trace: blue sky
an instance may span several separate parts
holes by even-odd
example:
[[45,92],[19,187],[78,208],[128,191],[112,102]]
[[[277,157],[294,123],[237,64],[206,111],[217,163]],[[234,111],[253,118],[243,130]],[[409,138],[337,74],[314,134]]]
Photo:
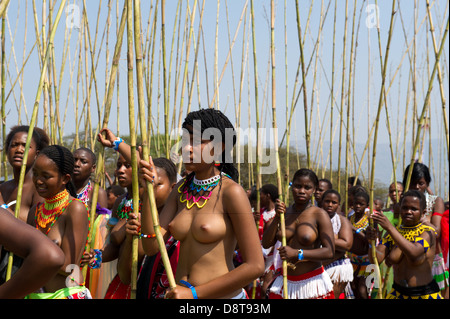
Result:
[[[323,138],[327,144],[330,139],[331,85],[332,80],[334,11],[337,4],[335,43],[334,106],[333,129],[339,126],[338,112],[341,106],[343,56],[346,60],[344,96],[344,108],[350,101],[352,110],[350,123],[355,143],[366,144],[368,127],[374,122],[381,86],[377,28],[373,24],[375,1],[348,1],[347,48],[343,54],[343,44],[346,0],[299,1],[300,22],[304,46],[305,63],[309,66],[306,80],[308,112],[311,124],[311,148],[316,158],[321,158],[318,146]],[[207,107],[214,93],[214,72],[216,16],[219,6],[218,47],[218,75],[222,71],[244,7],[246,8],[236,36],[231,58],[227,63],[218,93],[218,106],[235,123],[238,102],[241,95],[241,128],[256,127],[252,46],[249,21],[250,1],[238,0],[208,1],[204,4],[203,31],[198,58],[198,79],[194,83],[191,109],[196,110],[198,106]],[[397,9],[387,71],[387,80],[390,87],[387,101],[393,142],[403,143],[405,109],[409,110],[407,141],[411,141],[413,96],[409,83],[412,49],[406,50],[414,37],[414,13],[417,13],[416,60],[416,103],[418,110],[422,110],[429,77],[434,61],[434,54],[426,17],[427,13],[423,1],[417,1],[418,10],[414,10],[414,1],[399,1]],[[18,105],[21,104],[21,122],[26,123],[24,104],[30,117],[36,93],[40,70],[37,52],[34,48],[24,69],[23,92],[17,83],[11,92],[11,84],[16,78],[24,59],[29,53],[35,41],[32,0],[14,0],[9,4],[6,34],[6,56],[9,63],[6,90],[8,95],[6,124],[7,130],[18,122]],[[293,97],[300,91],[301,77],[294,91],[299,54],[295,1],[283,1],[275,1],[276,95],[277,121],[280,140],[286,123],[286,99],[290,110]],[[70,57],[66,62],[61,89],[61,114],[67,105],[64,134],[75,132],[74,107],[78,65],[78,40],[79,32],[76,11],[82,9],[82,0],[73,0],[66,3],[74,6],[61,19],[55,41],[56,69],[61,69],[66,23],[75,22],[75,28],[70,28],[71,38],[68,48]],[[255,0],[255,21],[258,75],[259,105],[262,127],[270,127],[272,122],[271,112],[270,27],[270,0]],[[99,59],[96,73],[100,106],[105,96],[106,69],[110,69],[115,40],[117,3],[120,13],[124,0],[111,0],[111,34],[109,38],[110,60],[106,62],[106,33],[103,39],[108,11],[108,0],[86,0],[91,38],[95,35],[98,10],[100,11],[95,57]],[[158,13],[154,67],[152,107],[155,122],[159,123],[159,131],[164,132],[162,75],[158,75],[160,30],[161,17]],[[431,98],[431,137],[444,148],[444,138],[442,122],[442,106],[436,80]],[[120,132],[128,132],[126,77],[126,44],[123,45],[119,69]],[[301,152],[305,151],[303,97],[301,93],[295,110],[291,138],[291,147],[297,147]],[[174,85],[177,54],[185,59],[185,46],[177,52],[178,29],[176,29],[170,89],[170,119],[175,112],[178,121],[181,88],[175,97]],[[381,51],[384,56],[390,22],[392,1],[380,0],[378,4],[380,33],[382,46]],[[448,0],[430,1],[437,41],[441,38],[444,24],[448,16]],[[177,0],[166,0],[166,58],[169,63],[177,4]],[[354,12],[356,13],[354,39],[357,43],[354,58],[351,97],[347,96],[349,80],[350,51]],[[155,1],[141,0],[143,32],[146,36],[151,4],[155,5]],[[441,62],[447,102],[448,98],[448,39]],[[378,140],[380,145],[388,143],[385,113],[383,109]],[[115,94],[110,120],[110,128],[117,131],[117,94]],[[93,89],[90,101],[93,126],[98,122],[96,97]],[[189,60],[188,79],[190,85],[195,54],[192,43]],[[201,8],[197,6],[193,34],[197,41]],[[182,1],[180,41],[185,27],[186,1]],[[42,23],[42,1],[36,1],[38,24]],[[241,61],[243,52],[245,64],[243,86],[240,92]],[[287,28],[287,76],[285,68],[285,20]],[[80,110],[85,89],[80,85],[78,90]],[[42,98],[37,126],[43,126]],[[323,29],[318,47],[316,41],[322,21]],[[183,105],[185,115],[188,99],[187,87]],[[338,143],[339,129],[334,132],[334,142]],[[384,145],[378,152],[390,152]],[[177,72],[184,72],[184,61]],[[88,54],[88,70],[92,65]],[[56,1],[56,11],[62,1]],[[190,10],[195,1],[189,0]],[[315,47],[319,50],[316,59]],[[320,161],[327,161],[325,155]],[[85,69],[83,45],[83,65]],[[134,102],[137,108],[137,95]]]

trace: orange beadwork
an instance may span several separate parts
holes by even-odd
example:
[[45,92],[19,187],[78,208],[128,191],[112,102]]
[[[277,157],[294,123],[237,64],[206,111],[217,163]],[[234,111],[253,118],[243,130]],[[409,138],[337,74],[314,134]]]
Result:
[[45,199],[44,203],[41,203],[37,205],[35,217],[36,221],[36,227],[40,227],[44,230],[51,222],[51,226],[62,213],[69,204],[69,194],[67,190],[63,190],[63,191],[57,194],[53,197],[49,199]]

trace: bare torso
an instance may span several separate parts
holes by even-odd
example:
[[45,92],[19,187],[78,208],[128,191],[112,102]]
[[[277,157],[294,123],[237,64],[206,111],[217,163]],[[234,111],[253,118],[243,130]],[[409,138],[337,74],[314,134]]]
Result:
[[[180,252],[179,261],[177,266],[176,281],[184,280],[195,286],[206,283],[227,273],[234,269],[233,260],[233,253],[236,248],[236,237],[234,233],[230,218],[224,210],[222,202],[222,194],[228,186],[228,182],[225,178],[221,187],[217,186],[212,192],[211,197],[203,207],[199,208],[195,205],[188,209],[185,203],[181,203],[178,199],[177,210],[175,217],[168,225],[170,232],[174,238],[180,241]],[[238,290],[228,295],[222,298],[229,298],[236,295],[241,291]]]

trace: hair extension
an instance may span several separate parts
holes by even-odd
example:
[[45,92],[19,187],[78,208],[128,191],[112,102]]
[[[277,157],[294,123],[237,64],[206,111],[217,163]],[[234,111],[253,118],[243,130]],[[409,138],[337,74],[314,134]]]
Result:
[[154,165],[164,170],[166,173],[170,183],[176,183],[177,181],[177,171],[176,167],[173,162],[166,158],[162,157],[153,160]]
[[62,146],[58,145],[53,145],[43,148],[39,155],[44,155],[53,161],[56,165],[61,175],[69,174],[71,178],[69,182],[66,184],[66,188],[73,197],[77,197],[76,189],[73,183],[72,178],[73,171],[74,167],[74,158],[72,152],[68,149]]
[[[227,117],[220,111],[210,108],[206,109],[201,109],[197,111],[190,112],[186,117],[182,126],[186,130],[188,126],[192,126],[194,130],[198,130],[203,135],[204,131],[209,128],[215,128],[220,131],[222,140],[221,141],[225,146],[225,151],[221,155],[221,161],[219,168],[220,172],[223,172],[229,175],[235,182],[238,180],[239,174],[234,165],[227,160],[227,156],[231,153],[230,145],[227,145],[226,140],[226,136],[229,136],[231,130],[233,148],[236,142],[236,133],[234,127]],[[210,136],[211,140],[213,140],[214,136]],[[200,127],[197,125],[200,124]]]
[[[36,150],[39,151],[48,146],[50,141],[48,136],[44,130],[40,128],[36,127],[33,130],[32,138],[36,144]],[[15,135],[16,134],[20,132],[23,132],[28,134],[29,128],[29,126],[25,125],[16,126],[12,127],[5,140],[5,149],[8,149],[10,145],[12,139]]]

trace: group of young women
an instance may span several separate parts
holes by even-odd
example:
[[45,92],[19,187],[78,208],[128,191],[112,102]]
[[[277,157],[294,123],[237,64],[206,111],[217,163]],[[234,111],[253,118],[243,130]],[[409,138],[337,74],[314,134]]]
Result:
[[[149,299],[248,299],[256,289],[260,298],[278,299],[283,298],[296,299],[369,298],[372,287],[366,271],[373,262],[370,252],[371,244],[379,243],[377,252],[380,264],[385,258],[388,270],[392,265],[394,292],[388,296],[442,296],[436,291],[432,272],[433,264],[443,264],[435,258],[444,255],[436,250],[446,228],[448,238],[448,210],[445,218],[441,197],[421,197],[424,193],[421,187],[418,193],[396,196],[391,215],[400,220],[397,229],[382,212],[367,213],[369,198],[363,188],[353,194],[349,191],[348,212],[343,209],[340,194],[325,180],[319,180],[314,172],[308,169],[301,169],[294,173],[291,184],[292,204],[280,202],[276,186],[265,185],[260,191],[261,211],[254,211],[251,196],[237,183],[238,171],[229,161],[231,149],[228,144],[229,131],[235,128],[221,110],[203,109],[188,113],[183,124],[183,163],[187,174],[181,179],[173,162],[164,158],[144,158],[138,153],[139,179],[139,203],[133,203],[131,147],[108,129],[101,130],[97,140],[105,147],[113,147],[119,154],[114,178],[125,193],[116,197],[111,190],[99,189],[95,217],[90,220],[93,192],[91,176],[95,169],[95,154],[83,147],[72,154],[66,147],[49,144],[46,133],[35,127],[28,157],[19,218],[13,216],[28,127],[13,127],[5,143],[10,163],[13,167],[14,179],[0,185],[0,243],[2,250],[0,265],[0,298],[59,299],[130,299],[132,280],[137,280],[136,298]],[[147,188],[151,183],[158,214],[158,224],[176,282],[176,287],[170,287],[155,231]],[[132,279],[132,242],[138,236],[138,276]],[[284,215],[286,246],[282,245],[280,221]],[[403,228],[419,226],[420,231],[411,232],[406,238]],[[442,276],[445,289],[445,266],[433,274]],[[415,164],[410,189],[416,188]],[[283,274],[281,265],[285,260],[288,266],[287,274]],[[411,211],[418,200],[419,214]],[[379,228],[369,226],[371,218]],[[133,205],[138,205],[138,214],[134,213]],[[221,133],[210,135],[212,128]],[[440,226],[446,220],[447,228]],[[425,178],[427,187],[431,180]],[[234,134],[232,144],[237,142]]]

